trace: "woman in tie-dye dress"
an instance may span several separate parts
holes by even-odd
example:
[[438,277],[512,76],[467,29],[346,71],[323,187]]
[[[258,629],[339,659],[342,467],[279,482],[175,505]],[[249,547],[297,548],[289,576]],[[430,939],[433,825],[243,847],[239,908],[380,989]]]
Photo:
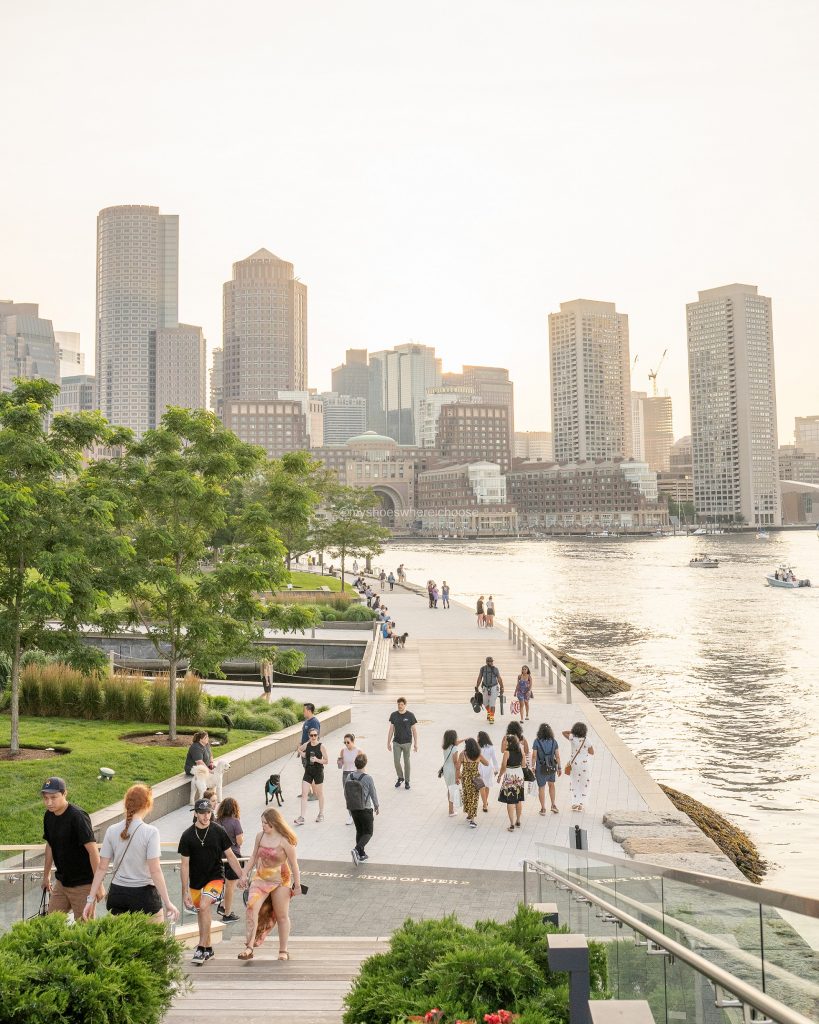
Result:
[[255,867],[255,876],[250,884],[247,906],[246,949],[237,956],[241,960],[253,959],[254,947],[260,946],[275,925],[279,935],[279,960],[290,960],[287,948],[290,929],[289,910],[290,899],[300,892],[300,874],[295,849],[298,840],[280,813],[271,807],[261,813],[262,832],[257,835],[252,856],[245,869],[249,877]]
[[563,736],[571,742],[571,754],[566,764],[565,774],[569,775],[570,792],[573,811],[582,811],[588,797],[591,777],[591,763],[590,759],[594,754],[594,747],[589,744],[588,729],[585,723],[578,722],[573,725],[571,730],[563,731]]

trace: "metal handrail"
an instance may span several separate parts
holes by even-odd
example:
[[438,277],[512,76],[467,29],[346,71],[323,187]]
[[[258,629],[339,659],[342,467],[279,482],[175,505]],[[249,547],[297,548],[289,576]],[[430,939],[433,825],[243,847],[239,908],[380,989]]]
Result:
[[[584,901],[594,904],[610,916],[643,936],[651,943],[687,965],[709,980],[717,988],[734,996],[740,1003],[750,1007],[777,1024],[816,1024],[816,1022],[789,1007],[702,957],[696,953],[612,904],[564,877],[545,865],[537,864],[536,869],[576,894]],[[529,861],[523,861],[524,878],[529,865]]]
[[549,685],[553,685],[553,672],[555,677],[557,695],[563,694],[565,685],[564,701],[568,704],[572,704],[571,670],[543,644],[533,638],[514,618],[510,617],[507,621],[508,640],[522,650],[524,657],[532,661],[536,670],[539,658],[541,675],[548,678]]
[[[810,917],[819,919],[819,899],[808,896],[747,882],[676,867],[658,865],[642,860],[637,862],[608,854],[584,851],[588,859],[634,870],[636,866],[641,871],[646,870],[668,879],[682,882],[710,891]],[[563,855],[574,852],[563,846],[537,842],[536,847]]]

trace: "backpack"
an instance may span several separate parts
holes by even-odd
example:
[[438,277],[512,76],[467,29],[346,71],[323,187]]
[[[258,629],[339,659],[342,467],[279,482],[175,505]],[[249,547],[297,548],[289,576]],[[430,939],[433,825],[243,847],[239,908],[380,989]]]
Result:
[[364,787],[360,777],[356,778],[350,776],[345,784],[344,791],[346,806],[349,811],[365,810],[366,806],[366,796]]
[[[557,761],[556,759],[557,745],[554,740],[550,741],[536,740],[534,746],[537,751],[537,758],[538,764],[545,773],[554,773],[557,769]],[[553,745],[551,752],[547,755],[543,753],[543,747],[546,742],[551,742]]]
[[492,666],[484,665],[481,670],[482,677],[481,686],[488,690],[498,684],[498,677],[499,673],[497,667],[493,665]]

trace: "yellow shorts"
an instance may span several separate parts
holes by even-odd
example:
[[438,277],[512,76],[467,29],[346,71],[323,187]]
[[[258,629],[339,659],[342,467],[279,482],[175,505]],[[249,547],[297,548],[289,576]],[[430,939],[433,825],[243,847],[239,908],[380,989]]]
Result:
[[217,879],[209,882],[200,889],[190,889],[191,900],[195,908],[199,908],[202,903],[202,898],[209,900],[211,904],[215,904],[219,902],[224,888],[224,879]]

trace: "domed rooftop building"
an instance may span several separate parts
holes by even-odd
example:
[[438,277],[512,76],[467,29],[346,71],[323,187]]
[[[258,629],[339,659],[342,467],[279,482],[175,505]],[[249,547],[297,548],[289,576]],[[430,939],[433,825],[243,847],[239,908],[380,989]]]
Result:
[[374,431],[367,431],[348,440],[347,446],[351,451],[351,457],[358,459],[365,459],[369,461],[384,461],[394,456],[399,446],[395,439],[378,433]]

